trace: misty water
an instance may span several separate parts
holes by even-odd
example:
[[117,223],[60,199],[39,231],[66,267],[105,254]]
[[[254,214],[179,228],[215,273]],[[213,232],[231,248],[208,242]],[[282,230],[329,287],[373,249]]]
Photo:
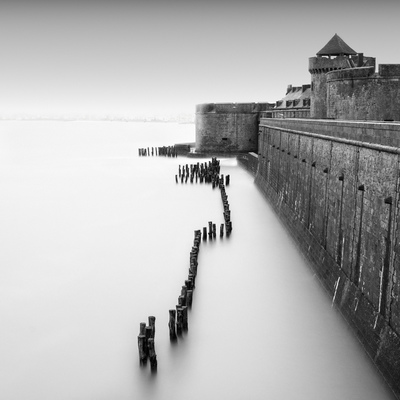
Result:
[[[221,173],[231,175],[231,184],[226,188],[232,214],[233,230],[231,237],[202,242],[192,308],[189,313],[189,330],[175,344],[169,343],[168,310],[174,308],[187,275],[194,232],[212,221],[218,225],[223,222],[220,191],[205,184],[175,184],[179,164],[206,161],[201,159],[154,157],[138,157],[138,148],[194,141],[194,126],[169,123],[80,122],[17,122],[0,122],[0,272],[0,398],[9,400],[166,399],[242,399],[361,400],[392,399],[391,393],[306,264],[272,211],[254,185],[252,177],[238,165],[234,158],[221,158]],[[137,341],[140,321],[146,322],[149,315],[157,317],[155,341],[159,370],[154,374],[139,365]]]

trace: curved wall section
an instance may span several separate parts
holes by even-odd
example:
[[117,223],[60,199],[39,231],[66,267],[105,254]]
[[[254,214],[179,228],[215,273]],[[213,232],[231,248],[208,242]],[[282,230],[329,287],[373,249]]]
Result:
[[321,57],[313,57],[309,58],[309,71],[311,75],[311,93],[310,97],[311,101],[311,105],[310,114],[312,118],[327,118],[327,97],[326,74],[330,71],[339,70],[350,66],[348,57],[339,56],[333,59]]
[[208,152],[219,153],[231,153],[250,152],[257,151],[258,143],[258,130],[259,116],[261,111],[265,111],[269,107],[268,103],[208,103],[196,105],[196,151],[202,153]]
[[334,71],[327,73],[327,89],[328,97],[327,114],[328,118],[344,120],[364,120],[387,121],[400,121],[400,65],[389,65],[379,65],[379,71],[376,75],[373,68],[365,68],[347,69],[339,71]]

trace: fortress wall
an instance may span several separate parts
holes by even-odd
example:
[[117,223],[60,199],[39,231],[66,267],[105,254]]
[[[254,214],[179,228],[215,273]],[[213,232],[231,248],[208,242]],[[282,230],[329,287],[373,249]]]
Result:
[[270,105],[262,103],[231,103],[221,104],[209,103],[196,106],[196,152],[208,152],[219,153],[228,152],[232,153],[239,152],[248,152],[257,151],[258,143],[258,130],[259,116],[260,112],[266,110]]
[[313,74],[311,77],[311,84],[310,107],[310,115],[314,118],[327,118],[327,106],[326,101],[327,97],[326,74],[324,73],[320,73],[318,74]]
[[324,57],[313,57],[309,58],[309,71],[311,74],[311,96],[310,94],[311,103],[310,114],[312,118],[327,118],[327,72],[335,70],[339,70],[350,66],[348,58],[343,56],[339,56],[333,59],[329,59]]
[[336,119],[367,120],[374,120],[378,121],[391,120],[400,121],[400,65],[380,65],[378,74],[374,74],[374,67],[369,67],[334,71],[326,73],[328,98],[327,111],[327,117]]
[[396,394],[400,399],[400,252],[399,195],[400,153],[398,142],[400,135],[400,124],[353,123],[341,121],[262,119],[259,128],[259,159],[256,177],[256,184],[269,200],[332,298],[332,302],[336,305],[353,329],[370,356]]

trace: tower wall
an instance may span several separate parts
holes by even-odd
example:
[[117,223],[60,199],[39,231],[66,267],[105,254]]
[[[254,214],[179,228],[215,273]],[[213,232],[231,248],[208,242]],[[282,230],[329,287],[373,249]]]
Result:
[[260,111],[264,111],[271,106],[267,103],[208,103],[196,106],[196,151],[201,153],[208,152],[225,153],[250,152],[257,151],[258,145],[258,128]]
[[374,68],[370,67],[347,69],[326,73],[328,102],[327,107],[327,117],[342,120],[360,120],[391,121],[400,121],[400,65],[394,64],[379,65],[378,74],[374,74]]
[[311,75],[311,96],[310,94],[311,105],[310,114],[311,118],[327,118],[327,78],[326,74],[331,71],[346,68],[350,66],[348,57],[343,56],[339,56],[333,59],[321,57],[313,57],[309,58],[309,71]]

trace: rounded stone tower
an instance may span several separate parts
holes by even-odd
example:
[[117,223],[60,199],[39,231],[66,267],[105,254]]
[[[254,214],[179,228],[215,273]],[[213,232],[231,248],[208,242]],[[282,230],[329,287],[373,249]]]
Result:
[[327,118],[327,80],[326,73],[332,71],[355,67],[362,63],[362,55],[358,56],[356,52],[351,48],[336,34],[331,39],[316,55],[316,57],[309,58],[309,71],[311,75],[311,93],[310,98],[311,102],[310,117],[313,118]]
[[258,147],[258,125],[261,112],[267,110],[272,106],[268,103],[205,103],[196,106],[196,152],[203,153],[211,152],[220,153],[256,152]]

